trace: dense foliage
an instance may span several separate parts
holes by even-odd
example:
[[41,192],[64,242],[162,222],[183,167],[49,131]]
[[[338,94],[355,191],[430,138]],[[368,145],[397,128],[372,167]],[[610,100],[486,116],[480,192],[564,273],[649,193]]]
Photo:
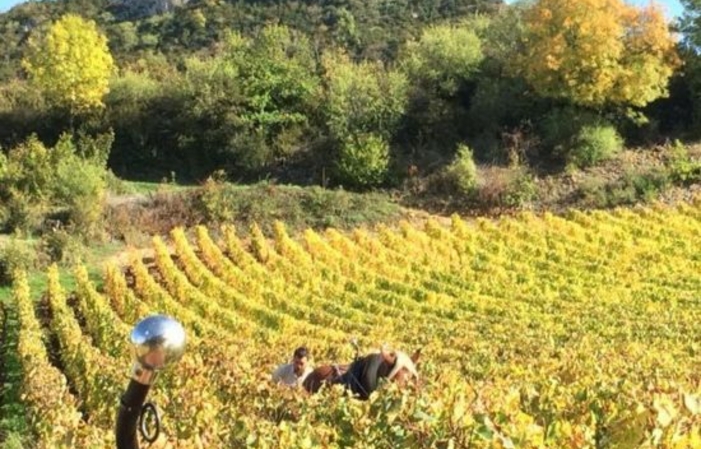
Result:
[[[604,122],[622,142],[655,141],[694,129],[696,77],[694,4],[689,4],[682,42],[675,43],[670,24],[655,7],[635,8],[619,0],[543,0],[506,5],[497,0],[359,2],[347,0],[303,2],[215,1],[104,2],[99,0],[64,0],[23,4],[0,16],[0,34],[5,44],[0,50],[0,144],[6,152],[35,133],[46,146],[52,146],[65,130],[91,135],[114,132],[108,167],[123,177],[201,181],[221,168],[236,182],[272,178],[287,182],[342,185],[357,188],[397,185],[413,165],[423,174],[441,169],[453,160],[460,145],[469,145],[477,162],[504,163],[513,149],[524,154],[524,163],[590,162],[591,156],[574,154],[578,137]],[[555,143],[542,125],[554,111],[565,108],[583,118]],[[91,54],[72,51],[75,39],[83,43],[89,38]],[[511,135],[524,135],[517,149],[507,140]],[[592,148],[590,154],[609,154],[608,149]]]
[[525,14],[524,51],[514,57],[514,66],[538,92],[546,96],[564,98],[576,104],[599,107],[612,103],[626,105],[643,106],[667,94],[668,81],[678,64],[674,42],[662,11],[653,5],[641,9],[616,0],[539,0]]
[[46,34],[29,40],[26,57],[23,61],[23,66],[26,70],[32,83],[43,93],[45,97],[58,107],[67,109],[72,116],[98,108],[104,107],[103,98],[107,92],[114,65],[105,37],[99,33],[94,22],[86,21],[77,15],[67,14],[49,28]]
[[106,163],[112,135],[105,135],[98,139],[75,138],[67,134],[62,134],[54,147],[48,148],[39,141],[36,136],[32,136],[24,143],[10,150],[7,155],[0,153],[0,229],[11,231],[34,231],[43,224],[47,215],[62,214],[67,217],[66,224],[83,233],[89,233],[95,230],[102,216],[107,177]]

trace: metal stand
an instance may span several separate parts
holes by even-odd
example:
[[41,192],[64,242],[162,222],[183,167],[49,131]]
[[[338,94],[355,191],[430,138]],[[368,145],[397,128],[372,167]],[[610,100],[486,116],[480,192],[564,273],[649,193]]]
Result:
[[[126,390],[121,399],[116,421],[116,437],[117,449],[139,449],[139,442],[137,434],[137,428],[141,431],[143,438],[151,442],[155,441],[160,430],[160,419],[154,405],[150,403],[144,405],[148,392],[155,381],[159,372],[167,366],[176,362],[181,358],[185,351],[186,343],[186,336],[182,325],[173,318],[163,315],[153,315],[142,320],[133,328],[130,337],[135,359],[131,374],[131,378]],[[146,429],[144,417],[147,412],[155,414],[156,431],[154,435],[149,435]]]

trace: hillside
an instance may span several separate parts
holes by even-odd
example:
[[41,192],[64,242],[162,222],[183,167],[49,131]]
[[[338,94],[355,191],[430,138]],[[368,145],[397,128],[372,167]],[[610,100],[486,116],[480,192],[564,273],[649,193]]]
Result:
[[23,3],[0,15],[0,38],[4,44],[0,51],[0,81],[8,81],[20,71],[19,61],[30,34],[67,13],[75,13],[97,22],[110,41],[110,49],[122,65],[156,53],[162,53],[174,62],[199,51],[209,51],[230,29],[250,34],[267,23],[275,22],[306,32],[326,44],[352,39],[356,51],[361,55],[374,56],[391,53],[398,43],[417,32],[424,25],[469,14],[494,12],[504,3],[500,0],[460,0],[448,2],[429,0],[374,1],[362,2],[347,0],[289,1],[285,0],[276,2],[252,0],[236,1],[162,0],[57,0],[53,1],[34,1]]
[[[21,276],[16,283],[14,300],[0,310],[8,317],[1,340],[22,342],[2,352],[16,361],[8,375],[20,380],[5,397],[22,398],[21,406],[34,441],[52,446],[70,433],[72,447],[112,447],[114,402],[125,385],[124,371],[129,366],[125,336],[135,321],[154,309],[175,316],[187,328],[190,342],[184,359],[159,378],[152,397],[164,412],[162,442],[180,448],[201,444],[211,447],[385,447],[405,448],[454,447],[621,447],[692,447],[697,436],[694,423],[699,401],[695,371],[699,361],[697,345],[687,338],[698,328],[697,297],[699,201],[686,204],[585,213],[575,211],[564,217],[523,213],[511,219],[464,221],[455,216],[445,224],[430,220],[420,227],[405,222],[396,227],[306,233],[293,239],[280,222],[269,235],[256,231],[244,241],[230,225],[215,235],[202,226],[189,233],[180,228],[152,242],[155,257],[146,262],[134,252],[125,271],[109,268],[99,286],[89,280],[84,266],[73,269],[74,289],[61,288],[58,269],[49,268],[47,292],[30,290]],[[301,391],[279,388],[267,381],[271,370],[301,344],[311,348],[314,363],[343,363],[351,359],[350,337],[357,337],[364,354],[386,342],[392,349],[410,351],[422,347],[419,388],[384,383],[368,403],[344,397],[339,388],[329,388],[311,398]],[[63,393],[61,403],[40,391],[48,385]],[[54,336],[57,346],[44,350],[41,332]],[[32,298],[41,298],[35,316]],[[71,390],[59,389],[66,381]]]
[[[101,242],[142,243],[177,226],[236,224],[244,229],[282,219],[296,228],[334,226],[346,228],[395,220],[408,210],[442,215],[495,216],[526,210],[557,212],[691,198],[701,182],[696,105],[696,57],[690,48],[697,31],[691,21],[680,22],[685,39],[677,40],[672,25],[653,7],[635,7],[614,0],[616,8],[604,14],[595,0],[586,12],[567,0],[544,0],[506,5],[496,1],[255,2],[114,2],[63,0],[25,3],[0,16],[0,33],[7,39],[0,60],[0,231],[16,236],[17,246],[4,245],[0,258],[0,279],[8,281],[14,266],[44,267],[51,262],[64,262]],[[141,182],[179,193],[138,196],[128,190]],[[610,20],[610,27],[589,26],[598,20]]]
[[[184,359],[160,376],[149,396],[163,413],[160,440],[153,448],[525,448],[701,448],[698,334],[701,208],[701,5],[687,1],[682,19],[670,24],[654,5],[634,6],[619,0],[376,0],[56,0],[25,3],[0,16],[0,348],[0,449],[36,448],[113,449],[116,405],[126,385],[131,353],[127,338],[134,323],[155,312],[171,315],[185,327],[188,343]],[[310,348],[312,365],[349,363],[355,338],[364,354],[386,346],[363,373],[362,387],[377,391],[363,402],[334,387],[312,396],[269,383],[271,371],[301,345]],[[397,350],[410,354],[419,348],[418,377],[398,382],[415,368]],[[405,369],[397,380],[383,380],[401,360]]]

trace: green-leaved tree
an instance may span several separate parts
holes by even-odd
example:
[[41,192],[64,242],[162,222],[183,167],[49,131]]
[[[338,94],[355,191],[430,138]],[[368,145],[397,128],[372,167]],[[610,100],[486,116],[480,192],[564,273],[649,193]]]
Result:
[[457,24],[444,24],[431,26],[425,29],[419,39],[408,42],[402,54],[402,63],[405,70],[415,82],[419,82],[426,85],[432,85],[445,95],[453,95],[460,88],[461,84],[472,78],[477,71],[483,57],[482,44],[476,31],[487,25],[488,21],[484,20],[467,20]]
[[337,142],[339,151],[337,163],[338,174],[345,184],[366,187],[381,184],[387,174],[389,159],[389,142],[395,134],[407,105],[409,84],[406,76],[399,71],[386,69],[381,62],[368,62],[354,63],[346,54],[330,52],[323,57],[324,78],[326,94],[323,110],[325,121],[332,138]]

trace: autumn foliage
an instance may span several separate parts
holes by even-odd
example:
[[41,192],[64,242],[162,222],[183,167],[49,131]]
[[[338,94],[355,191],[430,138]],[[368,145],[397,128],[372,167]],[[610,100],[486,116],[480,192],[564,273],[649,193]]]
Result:
[[[165,237],[153,237],[149,260],[135,250],[128,255],[126,272],[108,264],[101,289],[83,264],[62,275],[54,264],[46,272],[46,288],[30,288],[27,276],[18,273],[12,298],[0,308],[16,324],[18,347],[8,346],[7,353],[16,353],[22,397],[29,424],[26,448],[114,449],[114,409],[126,384],[131,352],[127,337],[134,322],[151,313],[165,313],[181,321],[188,335],[188,349],[179,364],[163,372],[149,394],[162,413],[161,442],[140,447],[177,449],[284,448],[426,449],[451,448],[496,449],[701,448],[701,388],[698,381],[699,347],[694,335],[701,333],[701,312],[698,305],[701,201],[686,204],[555,214],[524,212],[512,217],[415,221],[344,231],[331,228],[291,235],[283,222],[274,222],[270,233],[253,224],[246,238],[229,223],[214,231],[202,226],[188,231],[178,226]],[[315,365],[351,361],[354,351],[348,340],[354,337],[365,352],[384,342],[396,349],[423,347],[418,389],[385,382],[366,402],[344,397],[341,387],[326,388],[316,396],[270,383],[270,373],[296,346],[309,345]]]
[[102,99],[109,90],[109,79],[116,65],[109,51],[106,38],[99,30],[96,23],[73,14],[67,14],[52,25],[46,34],[40,34],[31,38],[28,47],[28,53],[23,60],[23,65],[37,87],[56,105],[67,108],[73,115],[104,106]]
[[596,107],[611,104],[641,107],[668,94],[668,80],[679,65],[674,40],[661,9],[652,4],[643,8],[631,6],[620,0],[538,0],[525,14],[525,33],[520,54],[512,60],[515,73],[522,75],[537,92],[546,96],[566,99],[580,105]]

